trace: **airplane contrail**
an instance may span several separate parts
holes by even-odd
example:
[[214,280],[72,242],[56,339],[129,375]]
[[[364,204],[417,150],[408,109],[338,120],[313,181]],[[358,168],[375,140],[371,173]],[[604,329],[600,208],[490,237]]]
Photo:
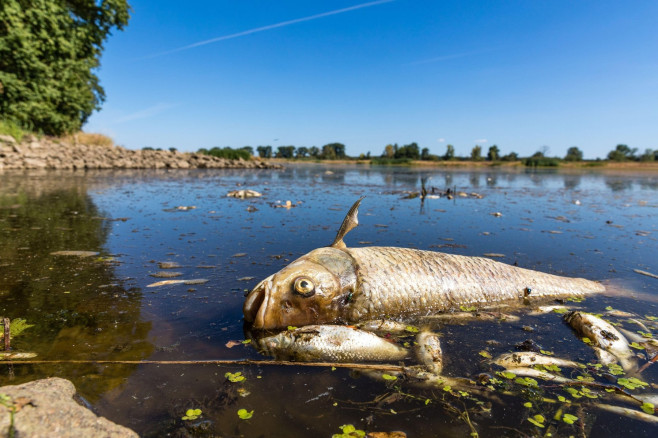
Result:
[[150,56],[146,58],[152,58],[178,52],[213,43],[265,31],[290,25],[313,20],[325,17],[374,6],[395,1],[396,0],[378,0],[349,7],[317,14],[310,16],[286,21],[231,34],[218,37],[198,42],[175,49]]

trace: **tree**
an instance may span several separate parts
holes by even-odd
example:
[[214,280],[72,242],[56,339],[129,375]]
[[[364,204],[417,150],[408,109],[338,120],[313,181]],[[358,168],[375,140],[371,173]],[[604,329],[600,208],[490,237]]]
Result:
[[583,159],[583,153],[578,147],[574,146],[571,146],[567,151],[566,155],[564,159],[566,161],[582,161]]
[[635,159],[635,155],[637,148],[632,149],[628,146],[624,144],[617,144],[616,149],[608,153],[608,159],[614,161],[620,161],[633,160]]
[[345,145],[341,143],[331,143],[323,146],[322,151],[322,157],[326,159],[340,159],[345,158],[346,154],[345,153]]
[[447,146],[445,155],[443,156],[444,160],[453,160],[455,157],[454,145],[448,144]]
[[500,152],[498,147],[494,144],[495,145],[490,146],[488,150],[487,156],[487,160],[492,161],[496,161],[500,159]]
[[250,156],[253,156],[254,154],[254,152],[253,147],[249,146],[245,146],[241,148],[240,149],[245,151],[249,153]]
[[316,158],[319,156],[320,152],[319,148],[317,146],[313,146],[309,148],[309,155],[312,157]]
[[303,146],[297,148],[296,155],[297,158],[303,158],[307,156],[309,152],[308,148]]
[[478,161],[482,160],[482,150],[481,146],[477,145],[475,146],[474,146],[471,152],[471,159],[474,161]]
[[295,150],[295,146],[279,146],[277,149],[276,157],[279,158],[287,158],[285,159],[293,158]]
[[387,144],[389,145],[386,145],[384,150],[383,157],[389,158],[393,158],[395,154],[395,152],[394,148],[392,144]]
[[260,158],[271,158],[272,156],[272,147],[270,146],[258,146],[257,149]]
[[122,29],[128,24],[130,8],[126,0],[69,0],[51,1],[1,0],[0,5],[0,116],[32,130],[51,135],[58,135],[79,130],[93,112],[99,108],[105,97],[104,92],[94,71],[99,67],[104,42],[114,28]]
[[502,160],[505,161],[516,161],[520,158],[518,158],[518,154],[515,152],[510,152],[510,153],[502,157]]
[[656,159],[656,155],[658,155],[658,151],[655,151],[649,148],[647,148],[643,154],[639,157],[639,160],[645,162],[655,161]]
[[394,158],[405,158],[414,160],[418,160],[420,157],[420,153],[418,144],[414,142],[407,145],[405,145],[396,149],[394,144],[395,153],[394,154]]
[[422,149],[421,154],[421,160],[429,160],[430,158],[430,156],[429,149],[426,147]]

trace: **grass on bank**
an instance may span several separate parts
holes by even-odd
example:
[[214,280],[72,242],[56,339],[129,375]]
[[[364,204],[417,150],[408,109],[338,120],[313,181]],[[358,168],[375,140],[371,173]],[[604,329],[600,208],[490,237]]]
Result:
[[23,129],[17,124],[8,120],[0,119],[0,135],[8,135],[14,138],[18,143],[22,140],[27,131]]

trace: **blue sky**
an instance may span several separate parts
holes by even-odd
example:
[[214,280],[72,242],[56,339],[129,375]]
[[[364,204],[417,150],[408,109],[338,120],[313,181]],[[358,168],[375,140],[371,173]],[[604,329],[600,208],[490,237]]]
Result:
[[588,158],[603,157],[620,142],[641,150],[658,147],[658,1],[421,1],[417,0],[345,1],[200,0],[192,2],[165,0],[132,0],[133,15],[127,28],[109,37],[98,74],[107,96],[102,110],[92,115],[84,130],[108,134],[119,144],[135,149],[150,146],[190,151],[217,146],[273,145],[318,146],[335,141],[345,143],[348,155],[381,154],[386,144],[415,142],[436,154],[444,154],[447,144],[453,144],[458,155],[468,155],[476,143],[485,149],[496,143],[503,154],[513,151],[525,156],[547,147],[549,155],[563,156],[569,146],[578,146]]

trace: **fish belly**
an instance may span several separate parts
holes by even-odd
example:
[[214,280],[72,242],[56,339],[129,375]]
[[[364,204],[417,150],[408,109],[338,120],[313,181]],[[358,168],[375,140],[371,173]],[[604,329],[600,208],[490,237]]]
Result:
[[580,278],[568,278],[516,267],[485,258],[454,255],[444,253],[392,247],[347,248],[356,263],[357,285],[346,316],[349,321],[358,321],[364,318],[389,317],[414,314],[419,315],[456,309],[467,304],[487,304],[526,298],[554,298],[576,296],[603,291],[604,287],[598,283]]

